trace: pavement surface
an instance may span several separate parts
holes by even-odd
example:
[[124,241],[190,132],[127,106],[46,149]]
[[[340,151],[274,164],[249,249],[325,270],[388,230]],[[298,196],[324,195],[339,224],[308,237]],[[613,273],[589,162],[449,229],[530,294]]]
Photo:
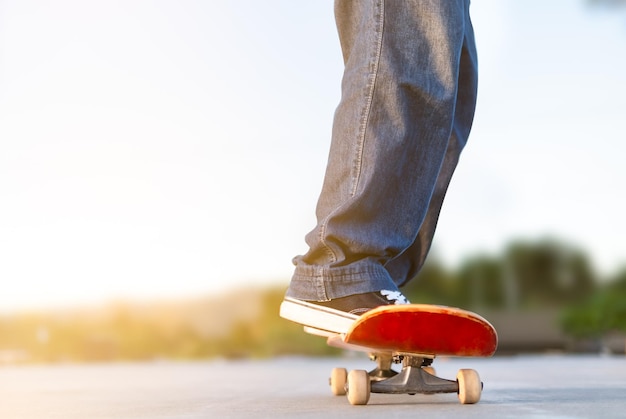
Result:
[[426,395],[385,395],[373,394],[368,406],[351,406],[345,397],[331,395],[327,379],[331,369],[338,366],[354,369],[369,369],[374,365],[365,358],[286,358],[258,361],[167,362],[37,366],[0,366],[0,419],[86,418],[249,418],[253,416],[279,418],[405,418],[409,417],[518,418],[626,418],[626,356],[573,356],[551,355],[536,356],[495,357],[488,359],[441,358],[434,362],[439,377],[454,379],[459,368],[472,368],[478,371],[484,384],[481,401],[475,405],[460,405],[456,394]]

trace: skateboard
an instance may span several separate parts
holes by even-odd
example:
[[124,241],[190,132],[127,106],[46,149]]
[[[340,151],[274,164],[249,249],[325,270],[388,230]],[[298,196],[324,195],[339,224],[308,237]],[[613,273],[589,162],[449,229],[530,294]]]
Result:
[[[493,355],[497,347],[497,333],[493,326],[478,314],[456,308],[434,305],[410,304],[384,306],[373,309],[360,316],[345,334],[337,334],[306,328],[306,332],[327,337],[328,345],[344,349],[365,352],[378,364],[373,371],[357,370],[349,372],[343,368],[332,369],[330,380],[331,391],[336,395],[346,395],[351,405],[366,405],[370,398],[370,393],[411,394],[457,393],[461,404],[474,404],[480,400],[483,386],[477,371],[469,369],[459,369],[455,381],[437,377],[432,364],[436,356],[475,357],[487,357]],[[401,373],[392,369],[392,364],[402,364]]]

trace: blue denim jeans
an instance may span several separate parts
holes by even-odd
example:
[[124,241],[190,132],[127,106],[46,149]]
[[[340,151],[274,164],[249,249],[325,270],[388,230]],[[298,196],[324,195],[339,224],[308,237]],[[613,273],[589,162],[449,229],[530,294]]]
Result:
[[304,255],[294,258],[295,270],[287,295],[306,300],[325,301],[350,295],[387,289],[396,290],[418,273],[428,253],[445,193],[469,134],[474,114],[477,86],[477,61],[473,31],[469,15],[469,0],[336,0],[335,14],[345,66],[342,84],[342,97],[335,114],[330,152],[322,190],[316,208],[317,226],[305,237],[310,250]]

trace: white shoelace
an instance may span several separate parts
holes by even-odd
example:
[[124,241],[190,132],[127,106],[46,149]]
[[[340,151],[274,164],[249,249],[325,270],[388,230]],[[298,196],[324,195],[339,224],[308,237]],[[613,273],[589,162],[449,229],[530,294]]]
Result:
[[410,304],[410,303],[402,293],[398,291],[383,290],[379,292],[384,296],[390,301],[394,301],[394,304]]

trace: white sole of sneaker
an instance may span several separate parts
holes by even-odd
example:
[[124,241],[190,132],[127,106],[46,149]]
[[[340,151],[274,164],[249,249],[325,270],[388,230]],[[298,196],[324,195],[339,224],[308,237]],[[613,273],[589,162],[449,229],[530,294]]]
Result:
[[307,326],[303,327],[304,332],[308,333],[309,334],[326,338],[332,337],[340,335],[340,334],[333,332],[318,329]]
[[286,296],[280,307],[280,316],[288,320],[322,331],[327,331],[333,333],[346,333],[354,322],[359,316],[300,300],[287,297]]

